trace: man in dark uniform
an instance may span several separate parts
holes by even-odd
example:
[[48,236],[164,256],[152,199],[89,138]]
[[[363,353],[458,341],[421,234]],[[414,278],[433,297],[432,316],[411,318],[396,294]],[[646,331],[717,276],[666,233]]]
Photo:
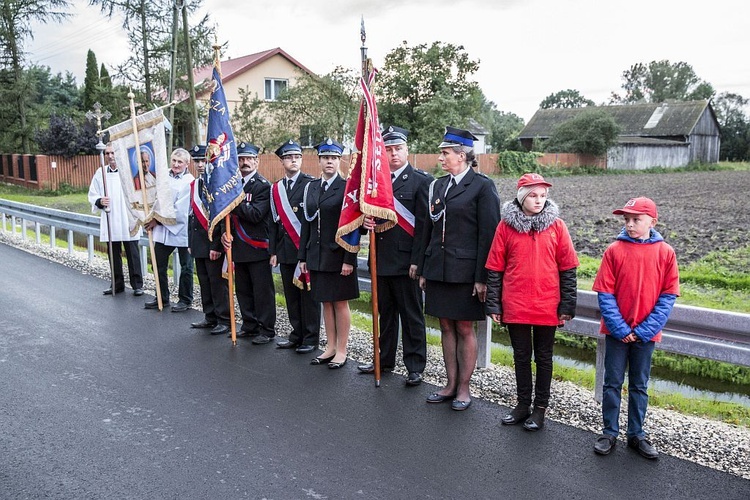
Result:
[[202,176],[205,170],[206,158],[206,145],[196,145],[191,151],[191,157],[194,163],[197,177],[191,185],[191,208],[188,222],[189,226],[188,232],[189,250],[194,260],[200,288],[202,307],[204,314],[204,319],[200,321],[191,323],[191,328],[206,329],[211,329],[210,334],[215,335],[227,334],[230,330],[230,320],[228,300],[228,281],[222,277],[222,268],[224,256],[219,225],[215,227],[212,242],[208,237],[208,212],[200,197],[204,182]]
[[[232,212],[232,254],[235,272],[235,288],[243,322],[241,330],[236,337],[253,337],[252,344],[268,344],[275,334],[276,308],[272,269],[269,263],[269,226],[271,221],[270,206],[270,183],[257,172],[258,164],[258,148],[251,143],[240,142],[237,148],[239,167],[243,178],[245,198]],[[222,234],[222,240],[225,245],[227,241]]]
[[[423,171],[413,168],[408,162],[407,130],[393,126],[384,131],[383,138],[389,163],[393,188],[394,203],[399,216],[399,223],[389,230],[376,234],[378,303],[380,315],[380,362],[382,371],[391,371],[395,365],[398,340],[399,316],[401,321],[403,358],[408,374],[406,384],[411,386],[420,385],[426,364],[426,334],[422,303],[422,295],[416,273],[418,260],[423,251],[421,244],[428,207],[428,190],[433,177]],[[361,372],[370,373],[374,371],[373,363],[358,366]],[[369,217],[364,227],[374,227],[374,221]]]
[[302,202],[306,185],[315,178],[300,171],[302,163],[302,149],[298,143],[290,140],[276,150],[285,172],[284,177],[277,182],[272,191],[271,207],[273,216],[270,232],[270,266],[280,265],[280,269],[287,310],[292,330],[288,339],[277,342],[277,349],[292,349],[301,354],[310,353],[318,347],[320,326],[320,304],[313,301],[307,281],[295,277],[298,265],[299,240],[303,218]]

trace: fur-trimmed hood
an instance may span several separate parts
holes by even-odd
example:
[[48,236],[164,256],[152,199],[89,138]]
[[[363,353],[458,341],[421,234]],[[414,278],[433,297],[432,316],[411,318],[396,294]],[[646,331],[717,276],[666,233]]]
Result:
[[501,219],[512,228],[521,233],[528,233],[532,231],[540,232],[545,230],[550,227],[559,216],[559,207],[551,200],[547,200],[544,207],[540,213],[533,216],[529,216],[524,213],[516,199],[504,203],[501,213]]

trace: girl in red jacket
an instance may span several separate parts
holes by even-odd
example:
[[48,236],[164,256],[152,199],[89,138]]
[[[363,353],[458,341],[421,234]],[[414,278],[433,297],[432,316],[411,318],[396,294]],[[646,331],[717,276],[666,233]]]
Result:
[[[579,262],[566,225],[559,217],[559,210],[556,204],[547,198],[550,185],[540,174],[528,173],[519,178],[516,199],[505,203],[502,209],[502,219],[496,230],[486,265],[488,271],[486,312],[494,321],[507,326],[513,348],[518,400],[516,407],[502,419],[502,424],[513,425],[524,421],[524,429],[535,431],[543,428],[546,409],[549,402],[553,365],[553,348],[556,327],[573,318],[576,307],[577,285],[576,270]],[[533,386],[531,364],[532,350],[536,366],[536,386],[534,391],[533,412],[531,411]]]

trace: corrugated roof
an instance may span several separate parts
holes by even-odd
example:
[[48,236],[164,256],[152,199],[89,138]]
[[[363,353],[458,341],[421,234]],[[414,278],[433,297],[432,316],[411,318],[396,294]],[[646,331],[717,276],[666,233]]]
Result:
[[550,138],[554,127],[572,118],[585,111],[596,110],[603,110],[612,115],[616,122],[621,128],[621,136],[646,137],[689,136],[708,105],[708,100],[662,103],[649,103],[608,106],[591,106],[582,108],[562,109],[541,109],[537,111],[519,135],[519,139]]

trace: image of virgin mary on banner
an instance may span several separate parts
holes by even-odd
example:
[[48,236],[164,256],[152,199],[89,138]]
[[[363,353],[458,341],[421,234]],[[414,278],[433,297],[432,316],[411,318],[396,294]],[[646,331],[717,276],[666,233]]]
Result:
[[[363,99],[360,107],[355,139],[355,147],[357,151],[353,153],[353,167],[347,179],[344,199],[336,237],[337,243],[350,252],[359,252],[360,229],[366,214],[377,218],[375,231],[380,232],[390,229],[397,223],[398,218],[394,207],[391,178],[382,135],[380,130],[376,103],[368,85],[362,77],[359,82],[363,92]],[[373,83],[375,70],[369,76],[369,83]]]
[[224,91],[219,70],[215,64],[213,71],[207,130],[206,169],[204,176],[204,182],[205,190],[202,194],[206,201],[209,211],[209,226],[208,230],[209,238],[213,235],[214,227],[222,221],[244,198],[242,176],[238,168],[237,151]]

